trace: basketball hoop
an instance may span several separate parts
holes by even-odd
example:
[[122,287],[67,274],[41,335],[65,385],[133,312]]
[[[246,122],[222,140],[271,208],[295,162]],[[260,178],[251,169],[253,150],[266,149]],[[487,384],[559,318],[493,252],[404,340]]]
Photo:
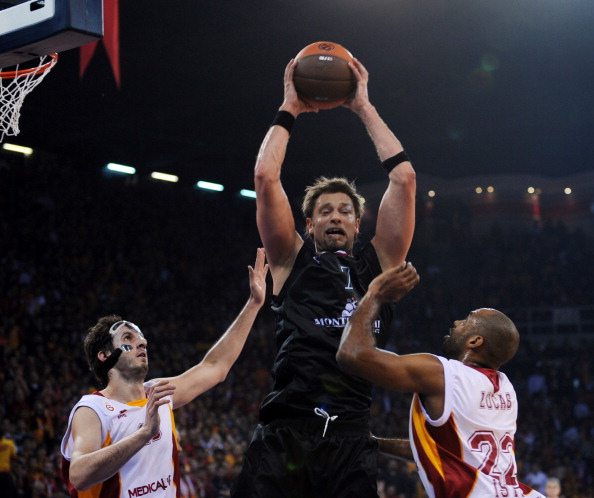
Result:
[[0,143],[3,141],[5,136],[15,136],[19,134],[19,121],[21,108],[25,98],[45,77],[51,70],[58,61],[58,53],[52,53],[52,54],[40,56],[37,66],[28,68],[19,69],[20,65],[17,65],[14,70],[3,71],[0,67]]

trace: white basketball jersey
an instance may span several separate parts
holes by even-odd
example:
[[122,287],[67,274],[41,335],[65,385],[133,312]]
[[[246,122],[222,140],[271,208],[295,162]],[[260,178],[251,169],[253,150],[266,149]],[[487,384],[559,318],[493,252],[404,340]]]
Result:
[[543,497],[540,493],[517,481],[517,471],[514,448],[514,435],[516,430],[517,404],[515,390],[505,374],[491,369],[469,367],[458,361],[437,357],[443,363],[445,383],[444,413],[436,420],[432,420],[425,410],[418,395],[414,395],[411,408],[409,429],[411,445],[421,480],[430,498],[486,498]]
[[171,498],[179,495],[179,475],[178,454],[179,448],[171,403],[159,406],[160,424],[160,432],[151,439],[148,443],[120,468],[119,472],[107,480],[84,491],[75,491],[68,478],[69,465],[73,449],[73,440],[71,432],[72,419],[76,410],[83,406],[91,408],[98,416],[101,422],[102,440],[102,447],[108,446],[137,431],[144,424],[147,399],[124,403],[109,399],[98,393],[83,396],[70,413],[67,429],[62,441],[61,448],[63,459],[62,473],[72,497],[132,498],[147,495],[153,498]]

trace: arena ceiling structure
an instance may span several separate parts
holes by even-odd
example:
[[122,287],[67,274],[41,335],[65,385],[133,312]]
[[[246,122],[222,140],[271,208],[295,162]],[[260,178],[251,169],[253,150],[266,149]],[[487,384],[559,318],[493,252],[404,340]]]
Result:
[[[109,161],[134,165],[139,172],[156,170],[178,174],[182,181],[206,180],[249,187],[258,147],[282,99],[284,65],[304,46],[316,40],[333,40],[347,47],[370,71],[370,99],[403,142],[420,173],[447,178],[492,174],[529,174],[557,177],[594,169],[594,3],[590,0],[528,0],[522,1],[430,0],[423,2],[408,0],[309,0],[201,1],[116,0],[119,18],[117,75],[111,64],[115,42],[99,43],[81,77],[79,48],[63,52],[56,68],[24,102],[20,135],[9,141],[79,158],[81,167],[96,168]],[[359,120],[345,108],[299,117],[290,143],[284,175],[285,185],[297,193],[317,175],[344,175],[362,182],[378,181],[383,176],[372,146]]]

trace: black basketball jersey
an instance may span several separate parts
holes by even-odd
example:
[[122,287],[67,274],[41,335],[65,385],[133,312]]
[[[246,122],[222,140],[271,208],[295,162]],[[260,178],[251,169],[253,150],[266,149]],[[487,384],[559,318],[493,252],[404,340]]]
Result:
[[[277,352],[272,372],[274,382],[272,391],[262,402],[260,417],[262,422],[267,423],[279,418],[315,417],[314,408],[322,408],[332,416],[338,414],[338,421],[368,422],[371,399],[371,384],[364,380],[344,373],[339,367],[335,358],[344,327],[373,278],[382,272],[374,247],[369,242],[352,256],[343,251],[316,253],[313,243],[308,238],[299,252],[292,270],[279,295],[273,297],[272,306],[277,318],[276,341]],[[374,323],[376,335],[384,333],[392,318],[391,306],[383,306],[379,319]]]

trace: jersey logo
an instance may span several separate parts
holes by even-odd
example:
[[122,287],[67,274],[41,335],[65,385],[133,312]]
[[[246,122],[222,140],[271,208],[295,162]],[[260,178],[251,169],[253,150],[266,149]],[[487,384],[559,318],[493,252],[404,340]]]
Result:
[[[313,323],[317,326],[331,328],[343,328],[347,325],[350,318],[356,309],[357,307],[357,301],[354,297],[348,299],[342,312],[340,317],[331,317],[315,318]],[[374,333],[379,334],[380,330],[381,320],[378,319],[374,321],[373,328]]]

